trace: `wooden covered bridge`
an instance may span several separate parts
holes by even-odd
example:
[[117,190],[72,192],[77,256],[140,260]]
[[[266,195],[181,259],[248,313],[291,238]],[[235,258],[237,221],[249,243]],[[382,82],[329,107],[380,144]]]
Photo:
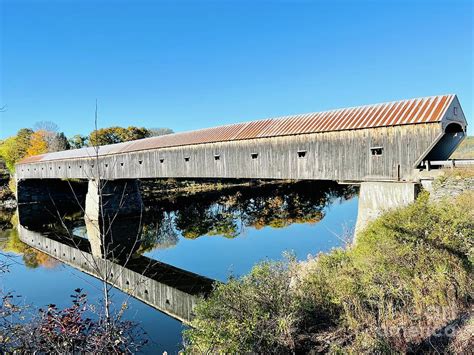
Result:
[[238,178],[261,179],[306,179],[362,182],[370,180],[411,181],[416,178],[415,171],[421,168],[424,160],[446,160],[464,137],[467,123],[456,95],[444,95],[321,112],[254,121],[180,133],[99,147],[93,147],[45,154],[26,158],[18,164],[16,169],[17,179],[100,178],[108,180],[146,178]]
[[[101,208],[106,197],[110,210],[115,211],[119,200],[126,211],[131,212],[141,204],[135,180],[147,178],[184,178],[291,179],[334,180],[340,182],[361,184],[360,207],[370,212],[367,218],[371,219],[380,204],[395,206],[413,200],[421,171],[429,167],[429,161],[446,161],[465,136],[467,122],[456,95],[442,95],[393,102],[254,121],[173,134],[117,144],[51,153],[26,158],[16,165],[17,195],[19,203],[41,202],[55,194],[51,186],[45,179],[79,179],[90,180],[85,207],[90,218],[98,219],[100,213],[108,213]],[[123,195],[123,190],[130,198],[126,201],[113,195]],[[49,186],[47,196],[43,192],[45,184]]]

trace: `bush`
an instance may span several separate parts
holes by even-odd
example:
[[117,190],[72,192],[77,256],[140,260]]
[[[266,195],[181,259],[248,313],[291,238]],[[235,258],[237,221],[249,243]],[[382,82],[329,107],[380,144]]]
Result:
[[472,272],[474,241],[474,192],[469,192],[452,201],[431,203],[427,194],[423,194],[411,205],[388,212],[369,225],[358,237],[357,244],[347,250],[337,249],[296,266],[278,263],[266,263],[256,266],[249,275],[239,280],[231,280],[227,285],[219,285],[209,299],[198,305],[193,327],[185,333],[191,349],[239,352],[247,351],[266,352],[296,350],[336,351],[361,353],[400,351],[416,351],[418,346],[438,329],[460,316],[472,303],[473,278]]
[[4,295],[0,298],[0,353],[25,354],[33,353],[46,354],[61,354],[134,353],[139,351],[147,342],[145,335],[135,322],[124,320],[122,318],[123,309],[116,315],[107,319],[103,314],[91,314],[86,296],[81,289],[77,289],[71,296],[72,302],[70,306],[64,309],[60,309],[54,304],[48,305],[46,309],[40,309],[37,317],[25,322],[26,311],[25,306],[15,304],[16,297],[10,294]]
[[231,278],[227,284],[218,284],[209,298],[197,305],[196,312],[197,316],[192,324],[193,328],[185,331],[185,341],[189,344],[188,349],[198,353],[217,352],[265,352],[271,349],[276,352],[287,352],[295,349],[294,342],[296,327],[299,321],[297,301],[289,290],[292,273],[292,269],[288,264],[293,262],[264,262],[254,267],[250,274],[240,279]]

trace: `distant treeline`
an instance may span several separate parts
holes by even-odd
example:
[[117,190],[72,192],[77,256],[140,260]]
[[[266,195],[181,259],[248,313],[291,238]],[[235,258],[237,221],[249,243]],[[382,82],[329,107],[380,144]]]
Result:
[[173,130],[169,128],[148,128],[131,126],[126,128],[116,126],[94,130],[88,135],[77,134],[68,138],[64,133],[60,131],[59,126],[52,122],[48,121],[43,121],[35,124],[33,128],[23,128],[18,131],[16,135],[12,136],[0,141],[0,171],[4,164],[9,171],[13,174],[15,164],[22,159],[26,157],[51,152],[82,148],[83,147],[104,145],[117,143],[173,133]]

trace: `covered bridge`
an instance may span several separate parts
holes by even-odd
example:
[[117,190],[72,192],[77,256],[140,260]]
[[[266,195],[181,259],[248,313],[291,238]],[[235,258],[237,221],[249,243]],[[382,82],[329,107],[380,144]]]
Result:
[[421,169],[424,160],[446,160],[465,136],[467,122],[456,95],[441,95],[386,103],[260,120],[186,132],[99,147],[93,147],[46,154],[26,158],[16,166],[17,180],[67,178],[94,179],[185,178],[297,179],[330,180],[354,182],[373,181],[415,181],[415,171]]

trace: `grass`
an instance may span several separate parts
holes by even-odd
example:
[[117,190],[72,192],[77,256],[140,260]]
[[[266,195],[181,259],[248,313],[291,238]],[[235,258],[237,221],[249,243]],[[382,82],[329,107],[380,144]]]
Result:
[[452,155],[451,158],[454,159],[474,159],[474,136],[467,136],[460,145]]

